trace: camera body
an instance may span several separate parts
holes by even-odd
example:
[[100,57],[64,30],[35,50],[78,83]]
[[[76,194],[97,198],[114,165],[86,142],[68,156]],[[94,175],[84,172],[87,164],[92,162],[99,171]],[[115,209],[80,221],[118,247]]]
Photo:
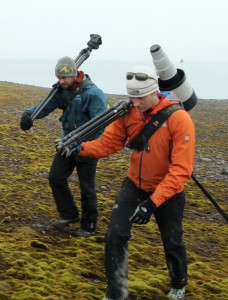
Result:
[[163,92],[169,92],[172,99],[176,99],[181,101],[186,111],[188,111],[194,107],[198,103],[198,99],[194,91],[187,81],[184,71],[180,69],[176,69],[172,62],[170,60],[159,45],[156,44],[150,47],[150,52],[152,56],[157,75],[159,76],[158,82],[160,91]]

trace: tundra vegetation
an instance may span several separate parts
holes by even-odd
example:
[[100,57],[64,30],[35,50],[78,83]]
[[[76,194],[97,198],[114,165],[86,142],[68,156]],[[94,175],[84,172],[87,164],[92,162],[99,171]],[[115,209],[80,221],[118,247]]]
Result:
[[[1,111],[0,128],[0,281],[0,300],[99,300],[103,297],[106,285],[105,274],[103,263],[105,234],[113,205],[122,181],[127,173],[130,151],[125,149],[110,157],[99,160],[97,174],[97,186],[99,210],[98,232],[95,236],[88,238],[77,238],[73,235],[79,225],[72,225],[67,232],[60,232],[51,228],[50,223],[58,217],[47,179],[50,165],[55,152],[54,141],[60,136],[61,126],[59,120],[60,110],[44,119],[34,121],[35,125],[29,132],[23,132],[19,126],[20,119],[25,108],[35,104],[47,95],[49,89],[6,82],[0,82],[0,107]],[[186,299],[191,300],[227,300],[228,283],[227,262],[227,224],[212,204],[191,179],[186,186],[187,201],[184,222],[184,236],[188,254],[189,282]],[[227,213],[227,131],[228,100],[199,100],[198,104],[190,113],[196,125],[197,143],[194,174],[221,207]],[[134,225],[132,232],[132,237],[129,243],[129,300],[166,299],[165,294],[169,288],[167,270],[163,253],[162,245],[156,224],[153,219],[145,226]],[[80,198],[77,178],[74,173],[69,183],[80,207]],[[124,97],[108,94],[110,105]]]

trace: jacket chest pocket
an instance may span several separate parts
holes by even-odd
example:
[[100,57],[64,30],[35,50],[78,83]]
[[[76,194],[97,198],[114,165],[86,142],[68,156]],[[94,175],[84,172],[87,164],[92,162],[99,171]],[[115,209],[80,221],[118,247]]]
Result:
[[64,130],[70,131],[74,130],[77,126],[77,117],[80,113],[80,104],[81,100],[79,97],[78,101],[74,101],[77,99],[72,99],[67,106],[63,113],[62,118],[62,126]]
[[73,99],[69,105],[69,106],[66,111],[66,117],[67,123],[69,127],[68,128],[69,130],[73,130],[79,127],[83,124],[88,121],[88,115],[85,103],[82,100],[80,96],[80,94]]

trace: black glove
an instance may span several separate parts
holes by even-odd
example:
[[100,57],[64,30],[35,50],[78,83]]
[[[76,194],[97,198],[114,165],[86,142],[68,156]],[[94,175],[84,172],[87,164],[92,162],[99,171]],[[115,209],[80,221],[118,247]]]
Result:
[[21,129],[25,131],[30,129],[33,125],[33,121],[29,113],[28,112],[24,112],[21,118],[20,125]]
[[150,220],[150,219],[156,208],[156,206],[149,197],[148,199],[138,205],[134,213],[130,219],[130,220],[132,223],[143,224],[147,224]]

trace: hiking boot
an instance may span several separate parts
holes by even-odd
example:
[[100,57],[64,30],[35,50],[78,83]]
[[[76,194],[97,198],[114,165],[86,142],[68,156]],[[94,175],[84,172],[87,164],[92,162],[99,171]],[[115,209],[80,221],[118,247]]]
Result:
[[95,234],[95,231],[92,232],[88,231],[85,230],[81,228],[81,229],[78,230],[75,235],[78,237],[89,237]]
[[173,299],[181,300],[185,299],[185,287],[181,288],[183,289],[177,289],[171,288],[170,292],[167,295],[168,298]]
[[71,219],[60,219],[53,222],[52,225],[53,227],[58,229],[62,229],[66,227],[70,224],[78,222],[80,219],[79,215],[77,218]]

